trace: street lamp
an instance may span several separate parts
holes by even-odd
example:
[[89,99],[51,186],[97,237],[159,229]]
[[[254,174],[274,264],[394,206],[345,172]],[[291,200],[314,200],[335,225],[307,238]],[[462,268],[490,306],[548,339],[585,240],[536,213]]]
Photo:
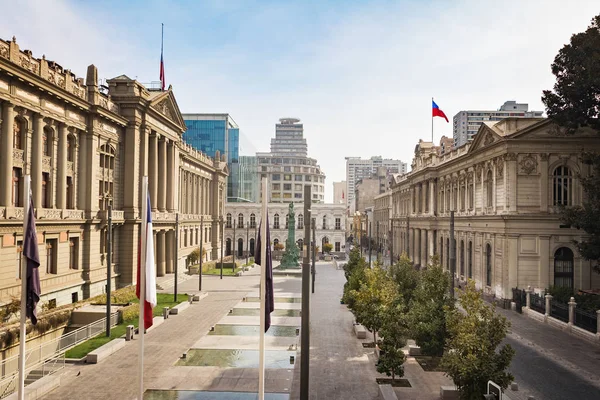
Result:
[[112,197],[109,192],[105,192],[103,196],[108,204],[107,217],[107,280],[106,291],[107,295],[106,304],[106,336],[110,338],[111,326],[111,287],[112,273],[111,269],[112,259]]
[[246,265],[248,265],[249,261],[249,234],[250,222],[247,222],[246,225],[247,230],[246,243]]
[[220,275],[220,279],[224,278],[223,277],[223,260],[224,232],[224,228],[223,230],[224,223],[223,216],[220,216],[219,223],[220,221],[220,226],[221,246],[221,256]]

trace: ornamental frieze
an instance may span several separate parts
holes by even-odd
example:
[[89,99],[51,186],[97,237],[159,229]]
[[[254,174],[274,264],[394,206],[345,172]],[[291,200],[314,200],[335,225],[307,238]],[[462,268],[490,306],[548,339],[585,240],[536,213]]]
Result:
[[520,163],[519,161],[520,168],[520,172],[529,175],[533,174],[537,172],[537,160],[536,156],[531,154],[527,154],[527,155],[522,156]]

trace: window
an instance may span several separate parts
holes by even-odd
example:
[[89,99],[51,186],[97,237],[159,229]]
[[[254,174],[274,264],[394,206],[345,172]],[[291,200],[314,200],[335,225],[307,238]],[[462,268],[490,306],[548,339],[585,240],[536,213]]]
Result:
[[249,240],[250,250],[249,248],[250,254],[250,256],[254,256],[255,240],[256,239],[252,238]]
[[303,229],[304,225],[304,219],[303,214],[299,214],[298,217],[298,229]]
[[49,208],[50,203],[49,198],[50,191],[49,182],[49,174],[47,173],[42,173],[41,197],[42,204],[41,205],[42,208]]
[[280,227],[279,214],[275,214],[274,216],[273,229],[279,229]]
[[73,292],[72,295],[72,303],[77,303],[78,301],[78,292]]
[[290,184],[284,184],[283,186],[284,190],[290,190],[292,189],[292,185]]
[[311,176],[309,175],[305,175],[305,180],[306,182],[310,182],[311,180]]
[[469,241],[468,248],[468,278],[472,278],[472,260],[473,256],[472,247],[472,243],[473,242]]
[[51,156],[51,145],[52,129],[48,127],[44,127],[43,132],[43,155],[46,156]]
[[243,239],[241,238],[238,239],[237,253],[237,257],[242,258],[244,254],[243,253]]
[[254,213],[253,212],[250,216],[250,228],[256,228],[256,217]]
[[493,204],[493,182],[492,173],[490,169],[487,174],[487,206],[492,208]]
[[69,269],[73,269],[74,270],[78,269],[78,238],[70,238],[69,241]]
[[286,199],[290,199],[292,196],[292,194],[290,193],[283,193],[283,198]]
[[561,287],[573,288],[574,274],[574,256],[572,251],[566,247],[562,247],[557,249],[554,255],[554,286]]
[[280,190],[281,186],[282,185],[278,183],[274,183],[273,185],[272,183],[272,189],[275,190]]
[[272,174],[272,180],[275,181],[279,181],[281,178],[280,174]]
[[491,286],[492,282],[492,254],[491,245],[487,243],[486,248],[486,284],[487,286]]
[[67,141],[67,161],[72,162],[76,161],[75,160],[75,156],[76,142],[75,136],[71,135],[69,135]]
[[474,189],[473,184],[470,184],[468,187],[468,209],[471,210],[474,208]]
[[556,206],[568,206],[572,205],[572,179],[571,172],[569,168],[565,166],[559,166],[554,170],[553,177],[553,204]]
[[335,242],[335,252],[340,252],[341,250],[341,243],[339,242]]
[[295,175],[294,180],[297,181],[301,181],[303,180],[303,176],[301,175]]
[[[291,172],[291,167],[287,166],[284,166],[284,172]],[[287,175],[290,176],[290,179],[288,180],[291,180],[291,176],[292,175]],[[289,160],[288,159],[284,160],[289,162]]]
[[100,148],[99,162],[101,171],[101,178],[99,182],[99,210],[106,210],[113,196],[113,184],[115,160],[115,148],[108,144],[104,144]]
[[302,185],[300,184],[295,184],[294,186],[294,190],[297,191],[301,191],[302,189]]
[[463,276],[464,276],[465,272],[464,271],[465,262],[464,258],[465,254],[464,249],[464,241],[461,240],[460,247],[460,275]]
[[56,256],[57,246],[57,239],[50,239],[46,241],[46,273],[51,274],[57,274]]
[[13,132],[13,148],[23,150],[22,130],[22,121],[17,118],[14,119]]
[[23,207],[22,201],[21,196],[22,198],[22,180],[20,179],[21,175],[21,168],[13,167],[12,182],[12,202],[13,206],[18,207]]
[[288,229],[289,223],[289,214],[286,214],[285,219],[285,229]]
[[444,259],[445,261],[444,254],[444,248],[443,237],[440,243],[440,263],[442,267],[443,269],[444,267]]
[[293,176],[290,174],[284,174],[284,181],[291,181],[292,179],[291,177]]
[[242,213],[239,213],[238,218],[238,228],[244,228],[244,217]]
[[207,243],[209,241],[208,228],[204,228],[204,238],[203,238],[205,243]]
[[226,228],[231,228],[232,226],[232,217],[230,213],[229,212],[226,216]]
[[326,216],[323,216],[322,221],[322,229],[327,229],[327,220]]
[[294,196],[294,198],[298,199],[302,199],[302,193],[295,193]]
[[279,240],[277,238],[273,240],[273,247],[275,247],[279,244]]
[[225,255],[228,256],[232,255],[232,242],[231,238],[227,238],[226,241]]
[[74,209],[74,196],[73,185],[73,181],[72,177],[67,177],[66,200],[66,205],[67,209]]
[[340,230],[341,228],[341,218],[335,218],[335,228],[336,230]]

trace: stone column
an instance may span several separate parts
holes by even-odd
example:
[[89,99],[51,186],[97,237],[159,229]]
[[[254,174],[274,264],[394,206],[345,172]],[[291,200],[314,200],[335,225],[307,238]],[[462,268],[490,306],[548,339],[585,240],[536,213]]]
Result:
[[156,236],[157,240],[156,250],[157,256],[156,260],[157,276],[161,277],[165,275],[166,264],[165,261],[165,231],[158,231]]
[[155,133],[150,136],[149,149],[148,170],[149,179],[150,200],[151,202],[152,211],[156,211],[158,207],[158,137],[156,133]]
[[167,145],[167,194],[166,207],[169,212],[175,212],[175,208],[176,209],[174,200],[175,198],[174,192],[175,182],[174,170],[175,166],[174,161],[174,143],[170,140]]
[[497,207],[497,195],[496,197],[497,190],[497,186],[496,188],[497,182],[497,170],[496,163],[495,161],[492,165],[492,176],[493,180],[492,195],[493,196],[492,200],[493,212],[496,213]]
[[427,254],[428,256],[427,247],[427,230],[423,229],[421,229],[420,249],[421,251],[420,257],[421,261],[421,267],[425,267],[428,263],[428,259]]
[[529,310],[531,307],[531,295],[532,291],[531,286],[528,286],[526,290],[526,308]]
[[473,215],[477,215],[477,171],[475,167],[473,170]]
[[31,158],[32,162],[31,174],[32,190],[34,207],[41,207],[42,201],[41,197],[42,191],[42,174],[43,144],[43,131],[44,125],[43,116],[40,114],[34,114],[34,128],[32,144],[32,154]]
[[434,229],[430,229],[427,231],[428,249],[428,263],[431,263],[434,255],[435,255],[434,233]]
[[12,186],[13,152],[14,107],[14,105],[4,101],[2,104],[2,131],[0,149],[1,153],[0,162],[0,206],[12,206]]
[[415,228],[414,233],[413,255],[414,264],[420,265],[421,263],[421,242],[420,244],[421,234],[420,229],[416,229]]
[[157,157],[158,161],[158,191],[157,208],[162,212],[166,211],[167,187],[169,179],[167,179],[167,140],[163,135],[158,141],[158,153]]
[[436,187],[434,180],[432,179],[429,184],[430,190],[429,188],[430,195],[430,199],[429,197],[430,202],[429,213],[430,216],[434,216],[436,214],[435,210],[436,196],[437,198]]
[[546,294],[545,297],[545,315],[546,319],[550,314],[551,306],[551,301],[553,297],[552,295],[548,294]]
[[61,209],[66,209],[66,194],[67,150],[68,149],[67,144],[67,127],[64,123],[60,123],[58,127],[58,150],[57,175],[56,208]]
[[[510,213],[516,213],[517,209],[517,155],[514,153],[508,153],[506,156],[507,161],[506,164],[507,173],[506,174],[508,181],[509,181],[507,187],[509,193],[508,200],[508,209]],[[544,194],[547,196],[547,193]]]
[[481,174],[480,178],[481,178],[480,182],[481,182],[480,188],[481,194],[480,198],[481,204],[481,213],[486,215],[486,211],[485,213],[487,203],[486,202],[486,197],[484,179],[485,169],[483,166],[481,169]]
[[174,230],[170,230],[166,232],[166,273],[173,273],[174,271]]
[[508,288],[505,288],[505,297],[510,298],[512,294],[511,292],[512,288],[516,288],[518,283],[518,241],[519,235],[507,235],[508,245],[503,248],[508,250],[508,254],[504,254],[505,259],[507,259],[508,263]]
[[548,202],[550,194],[548,190],[549,183],[548,168],[548,161],[549,155],[545,153],[540,154],[540,212],[548,212]]

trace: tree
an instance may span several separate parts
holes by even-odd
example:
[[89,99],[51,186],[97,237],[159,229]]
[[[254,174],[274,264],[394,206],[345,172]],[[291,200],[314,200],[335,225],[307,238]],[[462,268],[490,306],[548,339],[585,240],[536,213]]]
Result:
[[403,364],[406,359],[403,349],[407,343],[407,338],[409,330],[405,310],[404,300],[399,292],[396,292],[395,298],[384,319],[380,332],[383,339],[379,341],[380,354],[377,366],[377,371],[392,377],[392,381],[397,377],[402,377],[404,374]]
[[[188,264],[193,265],[199,262],[199,256],[200,252],[199,248],[195,248],[188,254],[187,259]],[[203,248],[203,253],[202,251],[203,258],[206,254],[206,249]]]
[[330,253],[332,251],[333,247],[333,245],[329,243],[324,243],[323,246],[323,252],[326,253]]
[[514,355],[514,351],[510,345],[506,344],[498,348],[505,337],[510,325],[506,318],[497,314],[493,308],[484,302],[480,292],[476,290],[474,281],[469,280],[465,290],[460,294],[459,302],[465,313],[457,309],[448,310],[447,317],[447,327],[449,334],[447,342],[447,350],[442,359],[442,365],[447,370],[446,374],[451,377],[458,388],[462,400],[472,400],[481,399],[486,392],[487,381],[492,380],[504,389],[513,381],[513,377],[507,370]]
[[[553,91],[547,90],[543,92],[542,100],[546,106],[549,118],[567,134],[573,134],[580,128],[590,128],[600,135],[600,14],[592,19],[591,24],[586,31],[572,35],[570,42],[560,49],[551,67],[556,79]],[[583,229],[589,236],[576,244],[582,257],[595,262],[594,270],[600,273],[600,154],[583,153],[581,161],[592,166],[592,175],[580,179],[588,199],[580,206],[563,208],[562,216],[565,223],[579,229]]]
[[356,292],[360,287],[361,283],[364,279],[364,274],[367,268],[366,261],[360,255],[360,251],[356,248],[351,251],[348,263],[344,266],[345,276],[347,280],[344,286],[343,296],[342,301],[353,311],[355,296]]
[[415,269],[406,253],[403,253],[398,262],[390,267],[390,272],[391,276],[398,285],[398,289],[402,296],[405,305],[408,306],[412,299],[413,293],[417,286],[419,279],[419,272]]
[[377,332],[381,329],[384,319],[393,303],[397,292],[397,287],[394,282],[390,280],[386,270],[382,269],[380,265],[376,263],[373,269],[366,269],[364,272],[364,279],[360,282],[360,286],[358,290],[354,290],[352,295],[354,299],[353,310],[355,313],[357,321],[359,322],[373,333],[374,343],[377,343],[376,336]]
[[571,134],[581,127],[589,127],[600,132],[600,15],[593,17],[591,24],[586,31],[572,35],[570,43],[565,45],[558,53],[550,67],[557,80],[554,86],[554,91],[547,90],[543,92],[542,100],[546,106],[548,117],[565,129],[565,133]]
[[423,354],[433,356],[441,356],[444,351],[446,339],[448,335],[446,320],[446,313],[454,308],[454,303],[449,294],[450,276],[441,266],[437,257],[435,257],[432,264],[428,266],[426,270],[422,271],[417,287],[414,291],[408,315],[409,324],[411,328],[411,336],[420,347]]

